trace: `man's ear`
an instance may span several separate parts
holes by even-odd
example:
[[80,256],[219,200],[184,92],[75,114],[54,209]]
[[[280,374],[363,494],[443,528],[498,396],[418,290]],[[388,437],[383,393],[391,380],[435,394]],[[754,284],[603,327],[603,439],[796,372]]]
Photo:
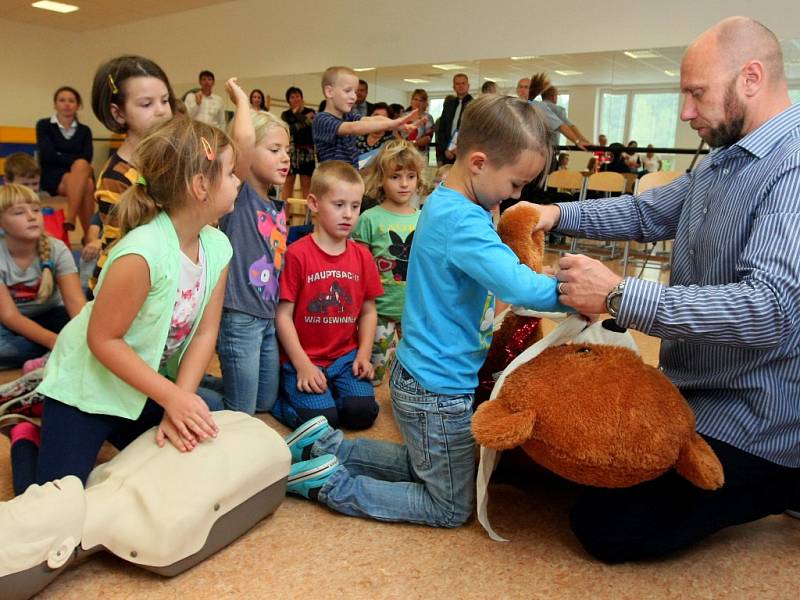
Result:
[[765,80],[765,72],[763,64],[757,60],[750,60],[742,68],[741,72],[743,79],[743,93],[748,97],[752,97],[764,86]]
[[468,154],[466,162],[470,173],[477,174],[484,169],[488,161],[487,155],[481,151],[473,151]]
[[209,194],[209,190],[208,179],[202,174],[196,174],[191,178],[190,191],[193,197],[200,201],[204,202],[207,201]]
[[126,121],[121,109],[117,104],[111,102],[110,108],[112,117],[116,123],[123,126],[126,125]]

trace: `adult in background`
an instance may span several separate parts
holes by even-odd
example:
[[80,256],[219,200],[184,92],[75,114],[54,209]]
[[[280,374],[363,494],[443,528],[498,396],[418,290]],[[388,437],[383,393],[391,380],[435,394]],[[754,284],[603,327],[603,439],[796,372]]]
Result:
[[517,82],[516,92],[517,96],[524,101],[528,101],[529,97],[529,92],[531,80],[528,78],[522,78]]
[[202,70],[197,78],[201,89],[193,94],[187,94],[184,99],[186,106],[187,113],[191,118],[225,130],[226,126],[226,122],[224,110],[224,100],[219,96],[212,93],[215,82],[215,76],[210,70]]
[[[370,133],[356,138],[356,146],[360,155],[368,153],[379,148],[385,143],[395,138],[394,131],[383,130]],[[394,115],[390,109],[389,105],[384,102],[377,102],[372,105],[372,111],[369,116],[377,116],[389,118],[396,118],[401,115]]]
[[427,112],[428,104],[428,95],[425,89],[416,89],[412,92],[409,110],[417,110],[419,116],[414,124],[417,128],[406,133],[401,130],[400,135],[412,142],[423,155],[427,157],[429,147],[434,131],[434,121],[432,115]]
[[252,110],[257,111],[270,111],[271,101],[270,96],[265,95],[263,91],[259,89],[253,89],[250,94],[249,100]]
[[287,89],[285,95],[289,108],[281,114],[281,118],[289,125],[291,144],[291,153],[290,170],[282,190],[282,198],[287,199],[293,194],[296,176],[300,175],[300,182],[303,198],[308,197],[311,177],[316,167],[315,152],[312,130],[312,119],[316,113],[313,109],[305,107],[303,93],[299,87],[292,86]]
[[453,76],[453,85],[454,95],[450,95],[444,100],[442,113],[436,124],[436,152],[438,165],[452,164],[455,159],[446,155],[451,139],[460,126],[461,117],[468,103],[473,99],[469,92],[469,80],[466,74],[460,73]]
[[62,86],[56,90],[53,97],[55,112],[51,117],[39,120],[36,125],[37,148],[41,169],[41,189],[54,196],[58,195],[67,197],[64,226],[68,230],[74,230],[76,219],[79,219],[85,236],[89,229],[94,208],[94,176],[91,164],[93,156],[92,133],[89,127],[79,122],[77,114],[82,105],[82,100],[78,91],[68,86]]
[[[353,106],[352,111],[357,113],[364,117],[372,115],[374,104],[367,101],[367,99],[369,88],[368,84],[364,79],[359,79],[356,94],[356,104]],[[320,111],[325,110],[321,106]]]
[[790,103],[780,43],[771,31],[751,18],[731,17],[710,28],[689,46],[681,64],[681,91],[684,97],[681,115],[714,150],[693,171],[670,184],[639,195],[541,207],[540,227],[583,238],[652,241],[674,239],[672,269],[669,284],[617,275],[600,262],[581,255],[568,255],[559,260],[560,301],[585,314],[609,312],[621,325],[661,338],[660,368],[679,388],[696,414],[697,429],[722,461],[726,484],[715,492],[700,490],[673,473],[627,489],[587,489],[571,512],[572,529],[589,553],[607,562],[652,558],[682,549],[724,528],[800,507],[800,282],[800,105]]
[[[571,120],[569,120],[566,108],[557,104],[558,96],[558,91],[556,87],[551,85],[541,93],[542,102],[558,117],[572,129],[585,145],[590,145],[591,143]],[[552,132],[550,140],[553,146],[557,145],[558,139],[558,134],[554,134],[554,140]]]
[[495,82],[490,80],[486,80],[481,87],[481,94],[497,94],[497,86]]

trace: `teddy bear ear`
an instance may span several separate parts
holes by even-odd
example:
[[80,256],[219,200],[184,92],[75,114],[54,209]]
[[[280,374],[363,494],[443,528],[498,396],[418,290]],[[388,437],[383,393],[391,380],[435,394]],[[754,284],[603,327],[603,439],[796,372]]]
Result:
[[722,465],[713,450],[701,436],[695,432],[690,440],[681,448],[675,468],[680,475],[701,489],[712,490],[720,488],[724,483],[724,473]]
[[497,450],[504,450],[513,448],[522,444],[532,436],[535,419],[535,413],[531,410],[516,412],[511,412],[505,404],[497,400],[492,400],[481,404],[476,411],[472,419],[472,429],[475,439],[480,445]]

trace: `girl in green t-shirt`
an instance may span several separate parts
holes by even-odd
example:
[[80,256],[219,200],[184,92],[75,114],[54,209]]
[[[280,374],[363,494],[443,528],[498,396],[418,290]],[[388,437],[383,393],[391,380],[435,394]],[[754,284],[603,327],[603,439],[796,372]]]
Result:
[[404,302],[406,277],[412,241],[420,211],[415,207],[417,193],[423,167],[423,159],[412,143],[405,140],[395,140],[385,144],[364,172],[365,195],[378,201],[379,205],[365,211],[360,217],[353,234],[355,240],[368,246],[376,262],[384,289],[384,295],[376,299],[378,322],[373,348],[372,363],[375,369],[373,385],[380,385],[386,370],[386,364],[401,334],[401,321]]

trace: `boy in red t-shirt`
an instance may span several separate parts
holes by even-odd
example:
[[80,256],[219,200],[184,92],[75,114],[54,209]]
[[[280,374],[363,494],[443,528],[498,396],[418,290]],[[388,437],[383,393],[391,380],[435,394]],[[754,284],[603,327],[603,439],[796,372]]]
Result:
[[329,161],[319,166],[312,177],[307,206],[318,216],[314,232],[289,246],[285,255],[285,264],[280,281],[280,301],[276,316],[277,333],[281,344],[281,391],[271,413],[282,422],[293,428],[314,417],[324,416],[332,427],[342,426],[353,429],[365,429],[372,425],[378,412],[371,380],[373,373],[370,356],[378,317],[374,299],[384,293],[375,263],[368,249],[348,239],[357,221],[364,189],[362,178],[353,167],[341,161]]

